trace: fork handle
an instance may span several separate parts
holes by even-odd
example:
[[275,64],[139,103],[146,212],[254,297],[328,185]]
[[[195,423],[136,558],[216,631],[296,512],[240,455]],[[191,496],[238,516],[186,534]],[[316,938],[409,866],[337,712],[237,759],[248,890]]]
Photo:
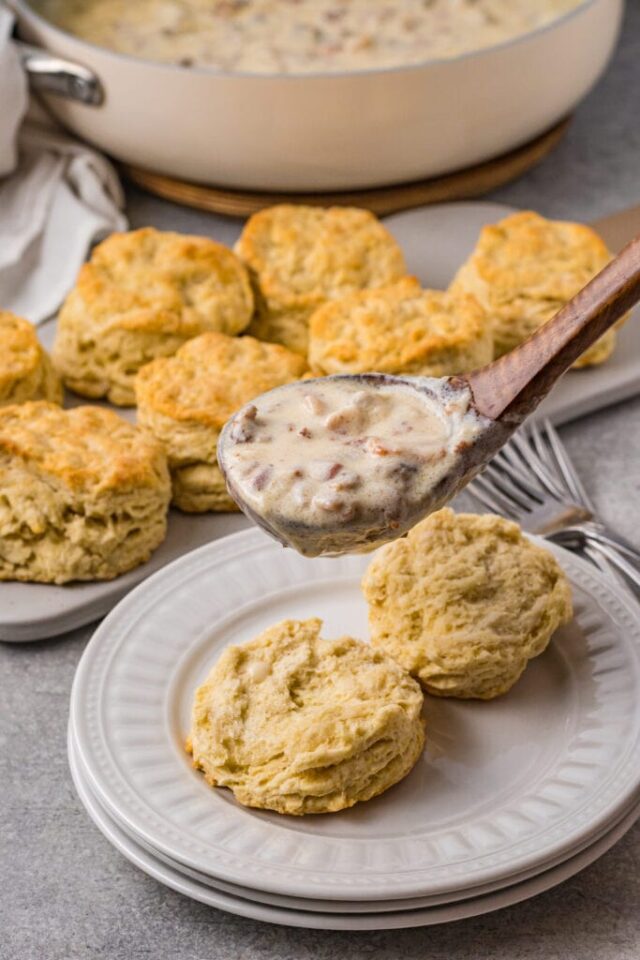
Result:
[[633,544],[621,535],[598,521],[584,524],[585,530],[592,541],[596,540],[616,550],[620,551],[640,567],[640,550]]
[[601,525],[587,522],[564,528],[553,534],[550,539],[560,544],[587,547],[592,551],[596,552],[609,563],[611,567],[621,574],[640,599],[640,557],[633,547],[634,559],[625,555],[615,543],[602,536],[597,529]]
[[599,540],[597,540],[587,534],[587,540],[592,548],[596,550],[615,568],[619,571],[630,584],[640,599],[640,567],[632,563],[617,549]]
[[469,374],[464,378],[470,386],[477,411],[493,420],[498,420],[513,429],[535,409],[561,375],[603,334],[640,299],[640,237],[636,237],[588,284],[549,321],[542,326],[525,342],[489,365]]

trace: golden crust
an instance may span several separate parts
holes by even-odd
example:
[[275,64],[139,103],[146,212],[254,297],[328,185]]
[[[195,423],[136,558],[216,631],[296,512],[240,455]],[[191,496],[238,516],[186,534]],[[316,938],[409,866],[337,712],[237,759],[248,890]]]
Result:
[[206,333],[187,342],[173,357],[154,361],[142,368],[136,379],[136,393],[138,405],[147,409],[151,407],[160,414],[181,421],[194,421],[220,430],[232,414],[260,393],[300,378],[308,369],[304,359],[280,345],[262,342],[250,336],[230,337],[220,333]]
[[32,324],[12,313],[0,311],[0,406],[41,399],[61,404],[63,397],[62,385],[45,350],[39,343],[35,329]]
[[[494,331],[494,353],[497,357],[511,350],[545,323],[608,263],[612,256],[599,236],[589,227],[576,223],[548,220],[531,211],[524,211],[508,216],[496,224],[483,228],[473,253],[456,274],[449,290],[466,292],[474,295],[487,312]],[[575,368],[604,362],[611,354],[615,346],[615,332],[611,329],[576,362]]]
[[375,372],[439,376],[445,376],[466,372],[491,362],[493,350],[492,333],[485,313],[475,299],[468,295],[421,289],[418,279],[406,277],[393,284],[373,290],[360,291],[320,307],[310,318],[309,361],[312,367],[326,374]]
[[0,408],[0,487],[4,493],[0,505],[0,579],[63,583],[72,580],[110,579],[146,561],[165,536],[170,484],[165,454],[160,444],[107,409],[82,406],[69,411],[42,401]]
[[299,205],[280,204],[261,211],[249,219],[234,249],[249,269],[256,296],[256,314],[248,331],[259,338],[279,342],[302,354],[306,353],[308,320],[312,312],[323,304],[357,290],[381,286],[391,283],[407,273],[402,251],[384,226],[369,211],[345,207],[324,208]]
[[376,796],[403,778],[415,764],[423,748],[424,732],[421,714],[423,699],[419,686],[389,657],[350,637],[327,641],[320,637],[321,620],[283,621],[241,646],[227,648],[195,695],[190,736],[186,746],[210,785],[229,787],[241,804],[294,815],[335,812]]
[[216,330],[232,335],[239,333],[248,325],[253,309],[253,297],[247,272],[233,252],[209,238],[183,235],[146,228],[126,233],[114,234],[95,248],[90,261],[81,268],[76,285],[67,298],[60,312],[53,358],[67,385],[77,393],[94,398],[105,396],[113,403],[130,406],[134,401],[133,380],[138,369],[156,357],[172,355],[187,340],[208,330]]
[[101,407],[84,406],[66,410],[50,403],[34,402],[0,409],[0,455],[19,458],[72,489],[99,494],[112,490],[122,491],[147,486],[154,487],[163,482],[165,474],[164,456],[159,443],[121,418],[114,412]]
[[261,393],[302,377],[307,369],[306,360],[278,344],[264,343],[248,336],[234,338],[218,333],[207,333],[188,341],[173,357],[157,359],[139,370],[135,384],[139,424],[160,440],[166,448],[172,475],[174,503],[182,509],[192,512],[237,510],[236,505],[226,492],[226,486],[217,465],[216,454],[218,436],[227,419],[245,404]]
[[565,575],[551,553],[526,539],[517,525],[496,516],[457,515],[447,507],[424,519],[405,538],[386,545],[376,554],[365,575],[362,586],[368,603],[372,645],[384,650],[421,682],[427,691],[440,696],[489,699],[505,693],[518,680],[529,660],[543,652],[557,627],[570,621],[572,614],[571,590]]

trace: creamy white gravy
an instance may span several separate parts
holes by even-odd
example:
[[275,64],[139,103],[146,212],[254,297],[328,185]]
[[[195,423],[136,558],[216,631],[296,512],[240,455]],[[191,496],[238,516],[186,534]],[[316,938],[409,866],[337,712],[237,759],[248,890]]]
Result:
[[278,73],[330,72],[395,67],[444,58],[495,45],[538,28],[579,5],[584,0],[39,0],[38,9],[53,23],[83,39],[124,54],[186,66],[205,66],[231,72]]
[[452,493],[441,482],[456,479],[461,458],[483,430],[484,422],[473,410],[468,388],[454,388],[447,379],[413,378],[414,387],[397,378],[366,374],[360,378],[339,376],[296,382],[262,395],[239,411],[225,426],[218,447],[219,460],[230,490],[244,510],[280,540],[308,556],[363,551],[401,535],[431,509],[437,509]]

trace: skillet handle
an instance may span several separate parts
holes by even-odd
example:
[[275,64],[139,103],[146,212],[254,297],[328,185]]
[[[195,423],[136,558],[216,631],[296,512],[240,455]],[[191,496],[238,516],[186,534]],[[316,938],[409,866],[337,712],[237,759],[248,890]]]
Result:
[[98,106],[104,102],[104,92],[101,82],[95,74],[83,65],[58,57],[45,51],[21,42],[15,41],[23,67],[27,74],[31,88],[39,92],[58,95],[92,106]]

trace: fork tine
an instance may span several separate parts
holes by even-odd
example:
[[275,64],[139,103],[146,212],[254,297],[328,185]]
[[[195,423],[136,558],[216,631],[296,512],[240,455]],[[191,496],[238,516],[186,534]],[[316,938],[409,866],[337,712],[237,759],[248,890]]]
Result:
[[481,475],[475,478],[473,482],[467,489],[494,513],[507,516],[516,519],[523,512],[517,510],[512,502],[498,490]]
[[557,476],[557,466],[554,461],[548,445],[544,441],[540,427],[539,422],[535,420],[525,426],[525,434],[535,453],[540,460],[559,482],[563,479],[561,475]]
[[511,458],[507,454],[504,448],[493,457],[491,463],[496,465],[516,482],[527,490],[528,493],[540,503],[549,496],[547,491],[530,472],[526,472]]
[[528,512],[540,505],[540,500],[530,495],[528,491],[519,486],[510,475],[492,461],[485,469],[483,474],[488,483],[492,484],[505,496],[515,502],[518,507]]
[[501,452],[509,460],[513,467],[529,478],[531,483],[536,483],[545,497],[549,495],[549,484],[541,481],[540,469],[533,469],[532,458],[534,454],[530,445],[525,425],[519,429],[518,434],[512,436]]
[[487,497],[477,483],[477,479],[468,485],[465,491],[466,494],[479,505],[493,513],[500,514],[501,512],[498,508],[497,504],[489,497]]
[[563,473],[559,468],[547,441],[544,438],[542,430],[538,421],[534,421],[530,424],[527,424],[527,432],[528,440],[535,455],[539,459],[541,466],[546,472],[549,479],[559,485],[563,497],[571,497],[572,493],[570,489],[567,485]]
[[566,495],[561,486],[556,479],[549,471],[541,460],[525,437],[516,432],[512,437],[510,442],[518,451],[522,459],[526,465],[535,475],[541,484],[545,487],[549,494],[560,500],[565,499]]
[[581,481],[557,432],[547,418],[544,422],[544,429],[547,441],[557,464],[572,495],[578,502],[593,512],[593,505]]

